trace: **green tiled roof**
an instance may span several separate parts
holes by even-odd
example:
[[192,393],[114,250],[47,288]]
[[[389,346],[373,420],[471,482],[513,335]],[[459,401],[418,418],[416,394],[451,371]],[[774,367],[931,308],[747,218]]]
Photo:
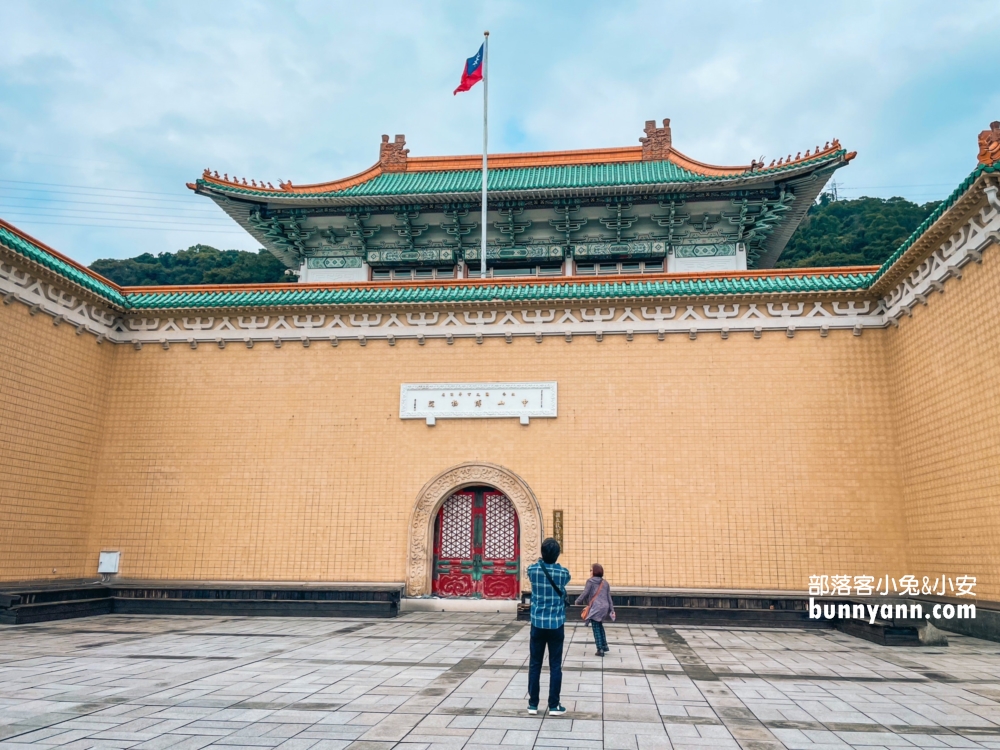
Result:
[[[841,150],[817,158],[753,173],[736,173],[719,176],[702,176],[668,161],[644,162],[626,162],[590,165],[571,165],[531,168],[488,169],[488,190],[493,192],[651,185],[660,184],[709,182],[746,177],[770,176],[842,157],[847,151]],[[444,194],[449,193],[477,193],[481,188],[481,170],[458,170],[452,171],[385,173],[352,187],[336,191],[304,193],[269,191],[212,182],[201,179],[197,181],[199,187],[240,195],[289,199],[303,199]]]
[[125,297],[113,287],[82,271],[73,265],[55,256],[43,249],[0,226],[0,243],[28,258],[48,268],[104,298],[111,302],[121,306],[128,306]]
[[[630,185],[665,182],[687,182],[705,179],[668,161],[655,162],[642,162],[489,170],[488,175],[488,191],[507,191],[560,188],[582,188],[595,186]],[[428,194],[450,192],[475,192],[481,189],[481,169],[443,172],[423,172],[385,173],[372,180],[338,192],[342,196]]]
[[873,279],[873,283],[882,277],[923,234],[961,197],[982,174],[1000,173],[1000,162],[991,166],[980,165],[964,180],[955,189],[917,228],[889,257],[878,270]]
[[873,274],[822,274],[824,275],[754,276],[725,278],[576,283],[558,282],[543,284],[509,284],[378,287],[363,284],[348,288],[310,289],[156,292],[130,292],[128,296],[129,309],[150,310],[160,309],[346,305],[459,303],[482,302],[518,302],[623,298],[644,298],[847,291],[862,291],[870,285]]
[[1000,165],[978,166],[875,273],[828,273],[812,275],[782,275],[779,271],[767,276],[752,275],[697,279],[668,279],[621,281],[554,280],[549,283],[501,283],[460,285],[380,286],[361,284],[331,288],[312,288],[151,291],[132,289],[124,293],[0,225],[0,244],[54,271],[69,280],[99,295],[120,309],[131,311],[202,308],[263,307],[492,302],[521,302],[626,298],[641,299],[680,297],[829,292],[857,292],[869,289],[971,186],[984,173],[1000,174]]

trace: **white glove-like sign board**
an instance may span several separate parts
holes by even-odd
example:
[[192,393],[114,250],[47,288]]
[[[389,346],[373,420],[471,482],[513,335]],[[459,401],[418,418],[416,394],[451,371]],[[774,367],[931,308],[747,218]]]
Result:
[[553,418],[557,416],[557,382],[481,383],[424,383],[402,384],[400,394],[400,419],[423,419],[432,427],[438,419],[491,418],[518,418],[521,424],[528,425],[531,418]]

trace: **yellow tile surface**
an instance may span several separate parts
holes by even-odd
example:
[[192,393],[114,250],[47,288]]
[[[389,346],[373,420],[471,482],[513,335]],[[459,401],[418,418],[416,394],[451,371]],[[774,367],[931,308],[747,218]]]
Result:
[[[130,347],[101,344],[17,303],[0,308],[0,581],[94,575],[100,549],[121,549],[124,578],[309,581],[404,581],[409,519],[420,487],[441,471],[469,460],[499,464],[523,477],[540,502],[547,532],[555,509],[564,511],[565,561],[580,582],[591,562],[601,562],[615,586],[805,589],[810,574],[978,575],[980,596],[1000,596],[1000,378],[999,260],[994,250],[895,329],[849,332],[750,335],[637,337],[513,340],[411,341],[271,346]],[[400,383],[557,380],[560,416],[522,426],[515,420],[440,420],[435,427],[397,416]]]
[[912,568],[929,576],[977,575],[979,595],[1000,596],[1000,259],[997,247],[984,254],[982,264],[971,263],[965,267],[962,279],[948,281],[944,294],[934,294],[888,335],[888,361],[894,385],[894,413],[901,449],[901,469],[904,480],[903,507]]
[[[97,485],[98,518],[90,546],[123,549],[123,575],[140,578],[402,581],[409,519],[419,488],[439,472],[467,460],[500,464],[524,478],[539,499],[547,527],[556,508],[565,511],[566,563],[581,576],[592,561],[601,561],[618,585],[804,588],[811,573],[883,571],[904,556],[898,463],[892,431],[883,335],[834,332],[824,340],[818,334],[711,337],[587,339],[524,340],[442,341],[355,344],[226,347],[120,349]],[[559,382],[559,416],[522,426],[515,420],[440,420],[435,427],[397,417],[400,382],[555,380]]]
[[97,345],[92,335],[77,336],[72,325],[53,326],[52,318],[44,314],[30,315],[27,306],[17,303],[0,305],[0,580],[24,580],[69,578],[95,574],[97,557],[88,547],[87,533],[91,518],[95,468],[110,389],[114,351],[110,344]]

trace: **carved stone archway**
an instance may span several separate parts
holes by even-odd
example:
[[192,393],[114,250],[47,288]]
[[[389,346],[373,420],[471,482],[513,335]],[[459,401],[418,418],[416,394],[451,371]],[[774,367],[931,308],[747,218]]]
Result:
[[510,500],[517,512],[520,529],[520,550],[522,563],[520,573],[522,591],[530,590],[526,574],[526,561],[533,561],[539,557],[543,531],[542,515],[538,502],[530,488],[518,475],[501,466],[487,463],[469,462],[447,469],[424,485],[417,497],[409,528],[406,591],[407,596],[430,595],[433,551],[432,536],[435,516],[442,503],[452,494],[466,487],[478,485],[488,485],[504,493]]

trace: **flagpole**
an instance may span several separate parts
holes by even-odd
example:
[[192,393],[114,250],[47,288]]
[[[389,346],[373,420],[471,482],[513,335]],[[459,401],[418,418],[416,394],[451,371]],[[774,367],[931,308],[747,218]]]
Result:
[[487,151],[488,141],[487,118],[488,92],[488,42],[489,32],[485,30],[484,35],[483,76],[484,90],[483,107],[483,155],[482,178],[482,219],[480,277],[486,279],[487,230]]

